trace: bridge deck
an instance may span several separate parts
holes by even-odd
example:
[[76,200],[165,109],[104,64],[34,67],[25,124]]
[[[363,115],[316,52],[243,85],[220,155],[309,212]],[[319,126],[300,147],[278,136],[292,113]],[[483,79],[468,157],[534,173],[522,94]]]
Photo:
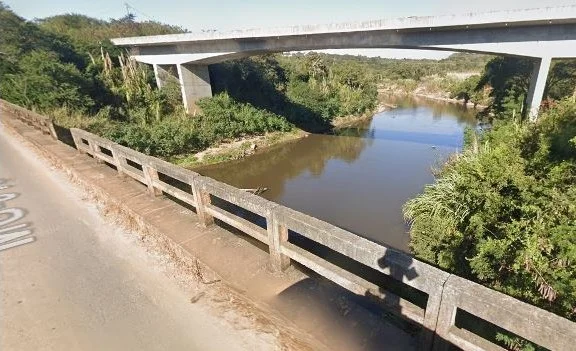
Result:
[[[152,229],[161,234],[160,240],[177,256],[187,258],[194,257],[207,266],[211,267],[219,277],[247,300],[254,301],[274,321],[283,320],[285,330],[301,343],[313,343],[313,349],[318,349],[319,345],[309,340],[317,340],[324,348],[332,350],[381,350],[384,344],[387,350],[406,350],[415,349],[416,339],[394,323],[384,320],[358,303],[358,298],[327,280],[316,277],[312,278],[298,269],[293,267],[283,274],[272,274],[266,268],[269,258],[267,251],[257,246],[247,238],[236,235],[218,226],[205,229],[198,225],[197,215],[164,197],[150,198],[145,187],[133,180],[119,177],[115,170],[88,157],[61,143],[52,141],[50,137],[30,128],[19,121],[9,119],[5,114],[1,116],[3,124],[7,122],[29,140],[43,149],[46,156],[56,161],[59,166],[72,174],[82,184],[86,184],[101,199],[116,206],[138,218],[146,228]],[[207,282],[214,280],[208,273],[201,278]],[[107,289],[106,282],[102,281],[102,288]]]
[[113,44],[121,46],[141,46],[175,44],[185,42],[193,42],[253,38],[292,36],[363,31],[382,31],[420,29],[424,28],[428,30],[447,29],[464,27],[469,28],[489,28],[504,25],[510,27],[531,25],[576,23],[576,5],[566,6],[474,13],[434,16],[415,16],[358,22],[338,23],[270,28],[258,28],[228,31],[224,32],[194,33],[118,38],[112,39]]

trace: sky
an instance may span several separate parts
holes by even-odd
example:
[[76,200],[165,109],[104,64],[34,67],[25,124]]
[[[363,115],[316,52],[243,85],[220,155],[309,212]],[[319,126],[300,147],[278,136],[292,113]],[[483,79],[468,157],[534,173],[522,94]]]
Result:
[[[193,32],[208,30],[224,31],[238,29],[359,21],[412,16],[422,16],[452,14],[571,5],[576,5],[576,0],[482,0],[478,1],[430,0],[297,0],[246,0],[240,1],[222,0],[74,0],[1,0],[19,15],[27,19],[42,18],[65,13],[78,13],[102,19],[119,18],[127,14],[127,4],[130,12],[136,15],[137,20],[153,20],[182,27]],[[442,58],[448,56],[447,52],[413,50],[383,49],[361,50],[331,51],[335,53],[362,54],[368,56],[376,56],[402,58]]]

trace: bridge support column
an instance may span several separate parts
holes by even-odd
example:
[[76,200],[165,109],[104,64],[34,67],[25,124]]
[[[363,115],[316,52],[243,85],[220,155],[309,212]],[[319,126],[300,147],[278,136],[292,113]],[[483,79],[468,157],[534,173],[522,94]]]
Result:
[[528,116],[531,121],[535,121],[538,116],[539,110],[543,97],[550,66],[551,64],[551,58],[549,57],[538,58],[535,63],[531,77],[530,85],[526,101],[526,106],[528,110]]
[[177,66],[180,83],[182,91],[183,102],[187,113],[195,115],[199,110],[195,103],[202,97],[212,97],[212,92],[209,75],[208,66],[206,65],[178,64]]
[[154,71],[157,87],[160,89],[164,87],[170,79],[175,79],[173,80],[178,81],[177,73],[177,69],[176,65],[171,65],[153,64]]

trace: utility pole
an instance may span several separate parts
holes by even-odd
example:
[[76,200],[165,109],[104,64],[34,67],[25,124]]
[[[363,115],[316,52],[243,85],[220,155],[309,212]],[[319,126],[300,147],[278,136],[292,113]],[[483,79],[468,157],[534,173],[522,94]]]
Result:
[[131,11],[131,10],[135,10],[131,5],[126,2],[124,2],[124,4],[126,8],[126,14],[125,18],[126,18],[128,22],[134,22],[135,18],[135,16]]

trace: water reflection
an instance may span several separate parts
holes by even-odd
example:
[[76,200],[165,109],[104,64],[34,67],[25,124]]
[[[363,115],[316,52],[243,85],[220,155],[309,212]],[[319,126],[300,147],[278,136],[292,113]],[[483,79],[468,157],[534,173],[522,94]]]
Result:
[[400,210],[404,202],[421,191],[424,185],[433,181],[430,168],[461,147],[464,128],[475,124],[474,113],[458,105],[439,103],[424,99],[389,97],[387,102],[398,106],[354,127],[341,130],[335,135],[315,135],[236,161],[201,169],[200,173],[241,188],[255,188],[261,186],[269,188],[264,197],[322,219],[375,241],[387,244],[402,250],[407,250],[409,240]]
[[305,174],[311,177],[321,177],[325,170],[327,162],[332,159],[338,159],[350,164],[356,160],[364,148],[372,144],[371,131],[369,127],[372,121],[366,121],[352,128],[348,128],[337,135],[322,135],[312,134],[303,139],[272,148],[244,159],[198,169],[200,173],[240,188],[256,188],[260,186],[266,186],[269,190],[262,195],[266,198],[276,201],[285,193],[285,183],[289,180]]
[[432,115],[435,120],[439,120],[443,118],[455,120],[457,123],[467,125],[475,123],[476,111],[468,108],[462,104],[457,104],[415,96],[387,95],[380,96],[380,100],[390,104],[396,105],[401,110],[408,110],[410,109],[414,111],[423,108],[428,109],[432,111]]

